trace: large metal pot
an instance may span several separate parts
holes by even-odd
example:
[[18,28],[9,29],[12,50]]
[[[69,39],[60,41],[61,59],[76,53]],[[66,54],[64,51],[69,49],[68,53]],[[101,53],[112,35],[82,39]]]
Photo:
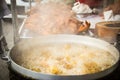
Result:
[[[89,37],[84,36],[72,35],[54,35],[50,36],[44,36],[37,38],[27,38],[22,40],[13,47],[9,55],[10,60],[11,64],[10,65],[13,70],[16,71],[16,72],[28,77],[39,80],[91,80],[100,78],[107,75],[113,71],[114,71],[117,66],[119,59],[119,53],[117,49],[112,45],[102,40],[97,39]],[[79,44],[80,43],[88,45],[97,47],[103,49],[104,49],[110,52],[116,59],[116,63],[111,67],[110,68],[100,72],[92,74],[82,75],[69,75],[65,76],[61,75],[53,75],[45,74],[38,72],[33,71],[25,68],[19,65],[15,62],[16,59],[20,59],[19,60],[21,59],[17,57],[20,55],[22,54],[20,53],[26,53],[25,50],[27,48],[29,48],[29,46],[34,46],[33,48],[35,48],[35,46],[41,44],[42,43],[44,42],[47,43],[62,43],[66,42],[69,43],[67,42],[77,43]]]

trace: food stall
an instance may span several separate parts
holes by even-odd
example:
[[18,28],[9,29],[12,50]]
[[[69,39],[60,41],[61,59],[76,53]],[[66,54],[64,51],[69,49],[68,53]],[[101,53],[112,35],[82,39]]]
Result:
[[[99,80],[119,80],[120,67],[119,56],[119,52],[115,45],[120,36],[117,36],[118,35],[120,30],[119,11],[118,13],[109,11],[107,8],[104,12],[103,9],[104,8],[108,6],[108,2],[105,1],[107,0],[101,0],[101,2],[100,6],[95,7],[91,6],[91,4],[87,4],[81,2],[81,0],[77,0],[73,2],[59,2],[59,0],[56,0],[56,2],[50,2],[53,0],[47,2],[47,0],[42,0],[40,3],[40,0],[36,0],[36,4],[35,6],[31,6],[31,1],[33,0],[30,0],[30,11],[26,14],[28,14],[28,17],[24,19],[23,24],[22,24],[19,29],[17,23],[16,0],[11,0],[11,5],[13,18],[12,18],[14,30],[14,37],[15,45],[11,50],[9,55],[10,75],[11,80],[29,80],[33,79],[42,80],[74,80],[72,79],[79,80],[94,80],[92,79]],[[104,5],[101,6],[104,2]],[[115,15],[112,14],[115,13]],[[114,5],[117,3],[113,4]],[[117,19],[116,17],[117,14]],[[69,52],[70,54],[67,53]],[[82,55],[85,54],[87,55]]]

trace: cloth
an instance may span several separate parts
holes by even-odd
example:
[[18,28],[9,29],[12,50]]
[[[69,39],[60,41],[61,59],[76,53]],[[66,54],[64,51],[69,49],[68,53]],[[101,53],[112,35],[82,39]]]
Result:
[[10,11],[7,5],[5,0],[0,0],[0,18],[1,18],[6,15],[10,14]]
[[103,13],[105,21],[120,21],[120,14],[116,14],[115,16],[112,10],[108,10],[110,11],[106,11]]

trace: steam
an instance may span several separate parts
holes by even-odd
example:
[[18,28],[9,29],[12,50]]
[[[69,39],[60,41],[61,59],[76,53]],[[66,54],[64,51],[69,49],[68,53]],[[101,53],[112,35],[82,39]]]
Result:
[[38,4],[33,8],[31,10],[29,14],[30,15],[27,19],[25,25],[26,28],[36,33],[38,33],[42,35],[55,34],[76,34],[78,26],[81,25],[78,23],[80,23],[79,21],[75,19],[75,15],[74,14],[71,10],[71,7],[63,3],[59,3],[49,2],[50,3]]

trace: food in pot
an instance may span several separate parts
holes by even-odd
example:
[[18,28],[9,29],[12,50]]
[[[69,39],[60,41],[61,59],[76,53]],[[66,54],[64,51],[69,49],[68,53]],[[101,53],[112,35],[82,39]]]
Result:
[[100,49],[96,47],[89,46],[84,44],[70,43],[45,43],[47,44],[43,43],[44,44],[40,43],[42,44],[35,46],[31,46],[24,51],[27,53],[21,53],[18,57],[18,59],[14,60],[16,63],[24,67],[25,68],[30,69],[30,70],[38,72],[47,74],[60,75],[81,75],[94,73],[105,70],[105,69],[109,68],[114,64],[115,64],[116,59],[115,58],[111,53],[102,49]]
[[78,30],[78,32],[84,32],[88,31],[89,27],[90,27],[90,23],[86,21],[85,22],[83,25],[82,23]]

